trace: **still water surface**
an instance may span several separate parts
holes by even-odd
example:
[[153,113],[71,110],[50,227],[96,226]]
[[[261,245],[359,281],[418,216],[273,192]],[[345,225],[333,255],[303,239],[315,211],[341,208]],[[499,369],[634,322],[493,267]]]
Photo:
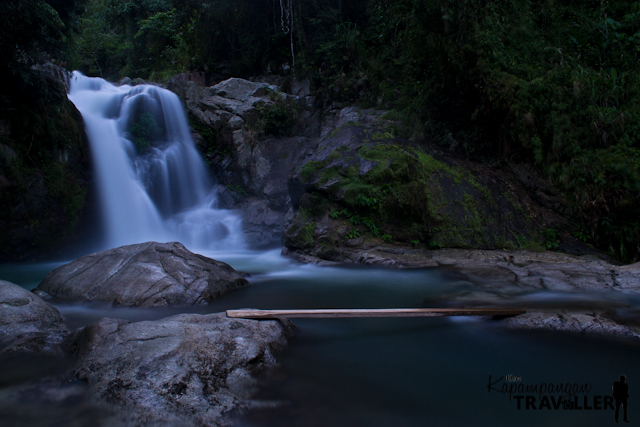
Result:
[[[475,318],[456,317],[450,318],[392,319],[295,319],[297,331],[286,350],[278,355],[279,367],[262,379],[262,388],[255,399],[277,403],[276,407],[236,415],[234,425],[250,427],[283,426],[523,426],[600,426],[614,423],[613,410],[526,409],[524,404],[518,409],[516,399],[488,389],[489,375],[494,380],[509,374],[519,377],[522,384],[588,384],[591,392],[578,395],[581,408],[585,395],[592,407],[595,395],[610,395],[613,381],[625,373],[630,387],[629,416],[632,421],[640,418],[640,345],[632,342],[506,330],[497,321]],[[297,264],[278,255],[278,251],[257,252],[241,251],[232,253],[204,253],[251,274],[250,285],[226,295],[206,307],[159,309],[114,308],[104,304],[54,302],[71,330],[109,316],[137,321],[160,318],[184,312],[207,313],[237,308],[368,308],[444,306],[462,292],[477,290],[477,285],[452,278],[447,272],[435,269],[403,271],[361,267],[321,267]],[[605,305],[636,308],[639,301],[622,295],[553,293],[515,293],[508,291],[511,304],[533,307],[601,307]],[[96,420],[85,422],[69,402],[53,416],[38,411],[50,411],[34,395],[32,404],[27,403],[11,413],[17,426],[21,420],[40,425],[89,425]],[[63,263],[0,266],[0,279],[8,280],[30,289],[34,288],[49,271]]]

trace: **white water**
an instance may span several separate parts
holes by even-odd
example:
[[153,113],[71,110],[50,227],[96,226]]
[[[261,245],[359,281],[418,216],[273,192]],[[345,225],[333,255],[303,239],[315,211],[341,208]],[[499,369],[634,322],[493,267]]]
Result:
[[[148,241],[179,241],[192,250],[224,250],[244,248],[241,219],[233,211],[218,209],[214,186],[192,140],[183,109],[176,95],[167,90],[149,85],[132,86],[125,85],[117,87],[102,79],[87,77],[76,71],[72,76],[69,98],[82,114],[89,140],[106,239],[101,249]],[[138,154],[130,129],[133,121],[143,113],[151,114],[162,131],[161,136],[151,141],[150,148]]]

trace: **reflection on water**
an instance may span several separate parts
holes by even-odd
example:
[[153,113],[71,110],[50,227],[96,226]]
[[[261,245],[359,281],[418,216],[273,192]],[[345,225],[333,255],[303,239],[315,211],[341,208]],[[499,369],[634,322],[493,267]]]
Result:
[[[523,383],[589,383],[594,395],[609,395],[613,380],[625,373],[631,388],[630,413],[640,406],[640,346],[634,343],[559,334],[507,331],[492,319],[460,318],[368,319],[296,319],[297,335],[278,358],[280,367],[264,376],[262,391],[254,398],[262,402],[275,402],[271,409],[261,409],[235,415],[234,424],[242,427],[291,426],[512,426],[567,425],[598,426],[613,422],[613,410],[518,409],[515,399],[487,389],[489,375],[495,378],[509,374],[519,376]],[[366,308],[444,306],[454,304],[456,296],[482,290],[477,285],[453,279],[441,270],[395,270],[359,267],[321,267],[298,264],[279,256],[277,251],[260,252],[244,251],[232,253],[206,253],[211,257],[225,261],[237,269],[250,272],[250,285],[232,292],[207,306],[151,309],[115,308],[103,303],[75,303],[54,301],[70,328],[82,326],[108,316],[137,321],[160,318],[184,312],[206,313],[239,308]],[[541,309],[614,309],[621,313],[637,313],[638,299],[624,294],[550,292],[513,292],[511,288],[502,295],[501,304]],[[28,287],[54,265],[1,266],[0,277]],[[77,398],[68,403],[70,413],[81,404]],[[119,425],[115,420],[104,425]]]

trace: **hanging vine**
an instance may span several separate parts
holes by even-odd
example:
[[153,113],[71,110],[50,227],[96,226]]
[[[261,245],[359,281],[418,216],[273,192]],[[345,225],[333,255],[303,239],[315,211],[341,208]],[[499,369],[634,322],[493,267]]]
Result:
[[294,52],[293,29],[294,25],[293,8],[293,0],[280,0],[281,14],[281,25],[282,31],[290,36],[290,45],[292,60],[292,71],[295,75],[295,56]]

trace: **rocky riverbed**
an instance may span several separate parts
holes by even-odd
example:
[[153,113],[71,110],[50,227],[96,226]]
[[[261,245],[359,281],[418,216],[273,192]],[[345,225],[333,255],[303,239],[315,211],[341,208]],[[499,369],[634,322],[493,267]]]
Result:
[[87,387],[66,391],[76,397],[87,393],[94,406],[128,425],[226,425],[226,415],[260,404],[250,399],[257,389],[256,375],[276,364],[275,354],[282,349],[293,332],[293,325],[287,321],[257,321],[227,318],[223,313],[205,315],[185,314],[152,321],[134,322],[108,318],[73,331],[66,330],[61,313],[38,295],[76,300],[100,300],[122,305],[145,306],[192,304],[209,300],[245,283],[244,275],[224,263],[191,253],[178,243],[162,244],[150,242],[89,255],[53,271],[33,294],[10,282],[0,281],[0,358],[9,363],[17,357],[28,355],[60,360],[64,371],[16,393],[21,394],[42,391],[46,394],[62,390],[69,381],[79,381]]
[[[640,313],[633,312],[623,316],[617,312],[626,307],[615,302],[615,294],[620,293],[640,297],[640,263],[623,266],[612,264],[593,255],[573,255],[551,251],[455,249],[424,250],[401,246],[380,244],[362,248],[344,248],[340,253],[340,259],[345,263],[372,265],[403,269],[422,268],[438,268],[447,270],[451,277],[480,285],[480,289],[462,290],[448,299],[448,303],[463,306],[508,306],[525,308],[529,313],[502,321],[511,328],[546,330],[611,336],[638,339]],[[598,294],[602,301],[594,312],[592,302],[587,313],[579,306],[575,307],[541,308],[533,302],[519,300],[518,296],[535,292],[549,291],[574,295],[581,292]],[[323,265],[338,265],[337,261],[329,261],[284,248],[283,253],[301,262]]]
[[[39,290],[48,300],[5,281],[0,286],[0,323],[4,332],[0,357],[10,367],[20,358],[43,366],[39,376],[20,374],[1,394],[0,414],[24,420],[25,403],[35,397],[55,414],[55,407],[68,404],[80,413],[74,415],[82,425],[83,410],[99,416],[99,425],[226,425],[243,410],[264,414],[280,404],[261,393],[261,375],[277,366],[276,357],[292,335],[293,325],[287,321],[257,321],[226,318],[222,313],[173,315],[155,320],[132,321],[108,316],[71,331],[62,319],[74,306]],[[528,313],[507,319],[478,319],[484,329],[547,331],[629,343],[639,340],[633,300],[638,290],[638,265],[619,266],[590,255],[577,256],[550,252],[440,249],[431,251],[393,245],[382,245],[362,250],[354,249],[351,257],[340,263],[293,253],[300,261],[325,265],[311,268],[297,266],[298,275],[312,274],[330,281],[331,275],[365,276],[363,284],[352,296],[366,306],[366,293],[380,287],[379,282],[415,272],[420,276],[410,293],[423,296],[422,306],[463,306],[524,307]],[[120,304],[121,298],[104,298],[100,303],[100,294],[111,295],[112,282],[123,281],[122,292],[130,296],[128,309],[121,304],[117,310],[166,310],[172,304],[142,308],[147,294],[136,289],[136,285],[152,289],[167,279],[167,290],[177,286],[175,277],[183,277],[185,283],[196,283],[197,273],[209,269],[230,270],[227,264],[191,254],[179,244],[148,243],[93,254],[50,273],[52,277],[66,271],[65,285],[73,289],[73,279],[98,278],[92,304]],[[310,296],[303,280],[280,296],[262,279],[253,285],[237,287],[223,305],[234,306],[233,295],[255,286],[258,308],[282,307],[292,293],[301,293],[291,300],[306,302]],[[325,299],[316,303],[333,307],[331,295],[343,291],[323,285],[319,290]],[[136,281],[135,269],[151,269],[153,281]],[[556,306],[535,296],[546,297],[558,294],[565,295]],[[407,293],[408,287],[385,286],[385,292]],[[348,264],[369,264],[371,269],[345,269]],[[201,298],[211,294],[209,286],[200,286]],[[433,320],[417,329],[433,332]],[[441,288],[434,290],[429,280],[441,280]],[[185,312],[198,306],[186,301]],[[588,301],[570,300],[578,296],[588,297]],[[261,292],[275,292],[271,299]],[[48,302],[55,302],[63,315]],[[223,302],[208,300],[211,305]]]

